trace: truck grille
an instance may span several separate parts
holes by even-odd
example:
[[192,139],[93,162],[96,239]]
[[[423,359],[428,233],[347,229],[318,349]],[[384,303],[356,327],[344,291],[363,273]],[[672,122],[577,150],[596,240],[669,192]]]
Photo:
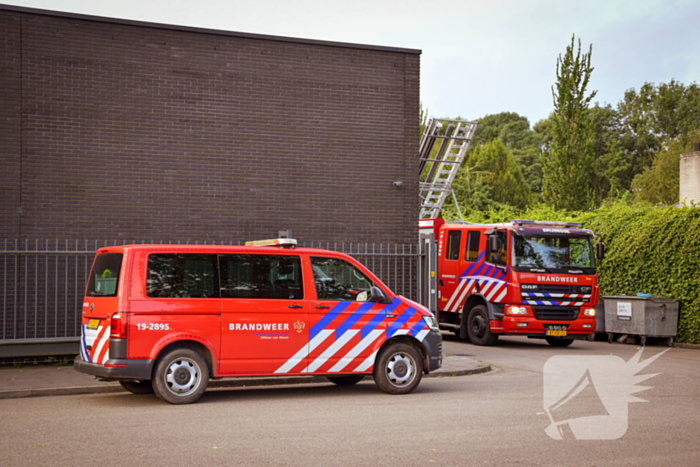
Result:
[[[540,293],[557,294],[591,294],[591,286],[567,285],[539,284],[522,284],[521,287],[522,292]],[[582,287],[587,287],[585,292],[581,290]]]
[[532,307],[536,320],[573,320],[577,319],[579,312],[579,307],[555,306],[550,307]]

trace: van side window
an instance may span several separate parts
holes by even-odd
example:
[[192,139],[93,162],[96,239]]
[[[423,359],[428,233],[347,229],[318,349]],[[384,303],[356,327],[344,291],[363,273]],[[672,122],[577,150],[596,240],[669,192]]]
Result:
[[459,251],[461,240],[461,230],[453,230],[448,232],[447,245],[446,250],[446,254],[445,258],[448,260],[459,260]]
[[151,254],[148,258],[147,285],[147,296],[162,298],[218,298],[218,270],[216,262],[216,255],[204,254]]
[[371,288],[374,284],[361,271],[351,264],[344,260],[337,258],[310,257],[318,300],[357,301],[365,302],[371,298]]
[[123,257],[123,253],[105,253],[98,255],[95,259],[94,264],[89,278],[86,295],[91,296],[116,296],[120,271]]
[[469,231],[467,237],[467,246],[466,251],[465,260],[471,262],[477,261],[479,253],[480,231]]
[[299,256],[277,255],[220,255],[221,279],[221,298],[270,299],[303,299],[303,283],[301,271],[301,260]]

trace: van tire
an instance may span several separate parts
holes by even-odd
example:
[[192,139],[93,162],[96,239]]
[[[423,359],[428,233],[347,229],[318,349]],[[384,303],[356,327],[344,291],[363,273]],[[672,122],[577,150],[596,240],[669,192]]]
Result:
[[394,343],[387,346],[381,350],[375,363],[373,375],[376,384],[383,391],[389,394],[407,394],[413,391],[417,387],[421,380],[423,371],[423,360],[416,350],[411,345],[400,343]]
[[484,305],[476,305],[469,312],[467,324],[467,333],[472,344],[483,346],[492,346],[496,344],[499,336],[490,332],[490,322],[487,310]]
[[144,381],[119,381],[120,385],[125,389],[131,393],[140,395],[147,394],[153,394],[154,392],[153,386],[151,380],[146,380]]
[[345,376],[327,376],[328,380],[333,383],[340,386],[349,386],[354,385],[358,383],[363,379],[365,375],[349,375]]
[[175,348],[159,358],[154,371],[153,386],[154,391],[159,398],[171,404],[186,404],[194,402],[202,396],[207,388],[209,376],[209,369],[205,359],[197,352],[188,348]]

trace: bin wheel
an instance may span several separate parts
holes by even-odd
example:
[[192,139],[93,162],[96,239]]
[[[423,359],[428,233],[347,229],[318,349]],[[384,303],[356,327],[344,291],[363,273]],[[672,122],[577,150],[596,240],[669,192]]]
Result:
[[667,339],[667,345],[670,347],[672,347],[674,342],[674,338],[672,337],[671,337]]
[[613,333],[608,333],[608,342],[611,343],[612,343],[613,339]]
[[641,336],[641,346],[645,346],[646,344],[646,336]]

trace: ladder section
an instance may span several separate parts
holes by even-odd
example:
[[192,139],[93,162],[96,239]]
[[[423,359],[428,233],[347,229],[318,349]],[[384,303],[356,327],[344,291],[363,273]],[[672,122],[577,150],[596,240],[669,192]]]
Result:
[[477,128],[478,122],[431,118],[427,123],[419,145],[420,175],[419,192],[421,201],[420,210],[420,219],[437,218],[448,196],[452,196],[457,208],[459,219],[449,219],[464,223],[456,198],[452,189],[452,185],[459,169],[466,155],[467,150]]

